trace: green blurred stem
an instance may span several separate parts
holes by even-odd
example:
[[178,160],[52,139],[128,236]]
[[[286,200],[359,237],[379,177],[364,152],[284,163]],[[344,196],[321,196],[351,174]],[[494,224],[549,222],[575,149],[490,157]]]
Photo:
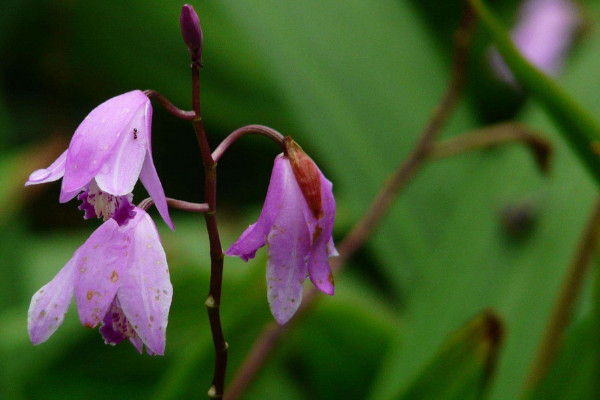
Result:
[[205,304],[207,309],[215,352],[215,359],[213,380],[208,392],[210,398],[223,399],[225,377],[227,364],[227,353],[228,345],[224,337],[220,315],[220,309],[223,273],[224,254],[222,249],[216,216],[217,162],[213,159],[202,121],[200,102],[200,76],[199,71],[201,66],[198,60],[198,50],[190,50],[192,58],[191,68],[192,74],[192,97],[195,116],[192,122],[200,150],[205,173],[205,201],[209,209],[204,214],[210,245],[211,269],[209,291]]
[[[440,101],[433,111],[415,146],[408,156],[386,182],[374,199],[368,209],[354,226],[350,232],[338,246],[339,257],[332,259],[331,264],[333,272],[338,271],[353,254],[367,241],[395,201],[401,191],[410,181],[419,169],[428,159],[434,143],[456,106],[465,84],[468,55],[475,19],[469,8],[466,8],[461,24],[455,35],[455,45],[452,62],[450,82]],[[273,323],[267,324],[257,339],[226,390],[226,400],[238,400],[254,379],[281,338],[312,306],[319,291],[313,286],[303,295],[303,301],[295,317],[283,326]]]
[[490,148],[511,143],[523,143],[529,148],[541,172],[546,173],[550,170],[550,163],[553,152],[553,147],[550,141],[545,138],[541,135],[533,131],[525,124],[514,122],[506,122],[482,128],[439,142],[435,143],[430,153],[430,158],[435,159],[442,159],[481,149]]
[[481,0],[468,0],[471,5],[481,20],[484,28],[491,36],[493,41],[521,87],[526,91],[532,94],[544,107],[560,128],[561,133],[594,178],[597,184],[600,184],[600,127],[591,115],[578,104],[553,80],[537,69],[524,58],[515,46],[506,30],[484,4]]
[[533,390],[547,373],[561,345],[564,332],[569,324],[587,272],[596,248],[600,232],[600,197],[595,205],[586,227],[582,234],[573,259],[567,271],[549,320],[543,331],[544,335],[531,365],[525,384],[524,390],[526,394]]

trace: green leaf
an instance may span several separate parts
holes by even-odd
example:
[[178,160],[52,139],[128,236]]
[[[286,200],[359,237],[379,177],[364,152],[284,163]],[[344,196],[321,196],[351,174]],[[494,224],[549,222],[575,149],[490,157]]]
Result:
[[600,343],[598,339],[600,325],[596,318],[589,316],[575,325],[568,333],[555,361],[545,377],[524,399],[529,400],[595,400],[600,398]]
[[453,400],[481,399],[487,391],[497,359],[497,355],[502,342],[504,329],[500,319],[493,311],[484,311],[447,337],[437,355],[419,375],[409,388],[400,395],[397,399],[406,400],[432,400],[436,399]]

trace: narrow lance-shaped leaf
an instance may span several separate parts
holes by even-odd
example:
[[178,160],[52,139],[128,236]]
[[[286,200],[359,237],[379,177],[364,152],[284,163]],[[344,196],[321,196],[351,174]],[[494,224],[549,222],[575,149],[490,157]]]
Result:
[[503,325],[501,320],[493,311],[485,310],[447,337],[441,348],[435,357],[416,379],[398,398],[402,400],[421,400],[436,399],[455,400],[478,399],[482,398],[485,394],[496,364],[497,354],[502,342],[503,334]]
[[545,108],[560,128],[560,132],[592,175],[598,184],[600,184],[600,127],[595,119],[573,99],[552,79],[536,68],[524,58],[516,47],[505,29],[484,4],[481,0],[468,0],[479,16],[485,29],[489,33],[503,58],[521,87],[535,97]]
[[594,400],[600,398],[600,341],[598,337],[600,330],[600,259],[596,258],[595,262],[596,268],[594,272],[595,280],[593,291],[593,305],[589,314],[583,319],[575,324],[568,332],[553,364],[544,378],[534,387],[528,390],[523,396],[523,400]]

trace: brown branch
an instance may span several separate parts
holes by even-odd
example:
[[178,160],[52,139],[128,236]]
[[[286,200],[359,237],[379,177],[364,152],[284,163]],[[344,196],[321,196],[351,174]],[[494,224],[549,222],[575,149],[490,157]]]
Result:
[[195,111],[185,111],[178,108],[174,105],[160,93],[154,90],[149,89],[144,91],[144,93],[147,97],[156,101],[167,111],[176,117],[185,120],[192,121],[196,116]]
[[215,352],[214,370],[212,383],[208,391],[208,396],[213,399],[223,399],[225,378],[227,365],[228,345],[225,341],[220,314],[220,308],[222,288],[224,254],[221,243],[216,216],[217,196],[217,164],[212,156],[202,120],[200,100],[200,76],[199,72],[201,67],[199,49],[190,49],[192,60],[191,64],[192,80],[192,98],[195,117],[192,122],[201,154],[205,175],[205,200],[209,209],[204,215],[209,239],[211,266],[209,292],[205,303],[207,310]]
[[549,140],[537,133],[531,130],[527,125],[514,122],[506,122],[469,132],[441,142],[435,143],[430,153],[430,158],[437,159],[441,159],[451,157],[476,150],[498,146],[514,142],[517,143],[522,143],[528,146],[540,170],[544,173],[549,172],[551,159],[553,152],[553,147]]
[[534,389],[547,373],[561,345],[564,332],[570,323],[577,300],[581,291],[585,276],[596,248],[600,233],[600,197],[596,203],[578,243],[574,257],[569,267],[547,324],[543,331],[543,337],[531,365],[524,387],[526,393]]
[[[459,28],[455,34],[453,59],[451,69],[451,79],[446,91],[432,113],[414,148],[405,160],[386,182],[365,213],[338,247],[339,257],[332,259],[331,266],[333,271],[339,270],[344,264],[366,241],[389,210],[398,195],[428,158],[430,152],[433,148],[433,144],[451,114],[454,110],[464,86],[466,75],[468,52],[476,17],[468,6],[465,11]],[[233,400],[238,399],[249,385],[274,349],[279,340],[314,303],[313,300],[318,292],[313,286],[304,295],[303,302],[294,319],[284,325],[278,325],[274,323],[268,323],[258,338],[227,389],[226,400]]]
[[284,137],[278,132],[271,128],[260,125],[248,125],[234,131],[226,137],[212,153],[212,157],[215,162],[218,162],[227,149],[238,139],[243,136],[249,134],[257,134],[268,138],[274,141],[281,147],[282,151],[284,150]]
[[[170,198],[166,198],[167,205],[172,208],[178,209],[189,212],[198,213],[205,213],[210,211],[208,204],[204,203],[193,203],[175,199]],[[155,204],[154,200],[150,197],[145,199],[138,204],[138,207],[147,210]]]

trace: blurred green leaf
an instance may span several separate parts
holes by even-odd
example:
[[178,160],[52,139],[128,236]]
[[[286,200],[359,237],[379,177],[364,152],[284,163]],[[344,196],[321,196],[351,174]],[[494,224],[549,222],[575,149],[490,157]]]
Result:
[[453,333],[445,340],[436,356],[420,374],[410,387],[397,398],[404,400],[419,400],[436,399],[453,400],[481,399],[488,392],[504,333],[503,323],[493,311],[484,311]]
[[594,281],[592,297],[593,301],[591,309],[588,315],[576,323],[566,332],[564,340],[550,369],[537,386],[522,397],[527,400],[571,400],[592,400],[600,398],[600,342],[598,338],[600,330],[600,259],[595,258],[595,270],[593,271]]
[[523,399],[532,400],[594,400],[600,398],[600,342],[598,338],[600,325],[596,317],[587,317],[575,325],[568,333],[554,363],[545,377],[532,392]]

